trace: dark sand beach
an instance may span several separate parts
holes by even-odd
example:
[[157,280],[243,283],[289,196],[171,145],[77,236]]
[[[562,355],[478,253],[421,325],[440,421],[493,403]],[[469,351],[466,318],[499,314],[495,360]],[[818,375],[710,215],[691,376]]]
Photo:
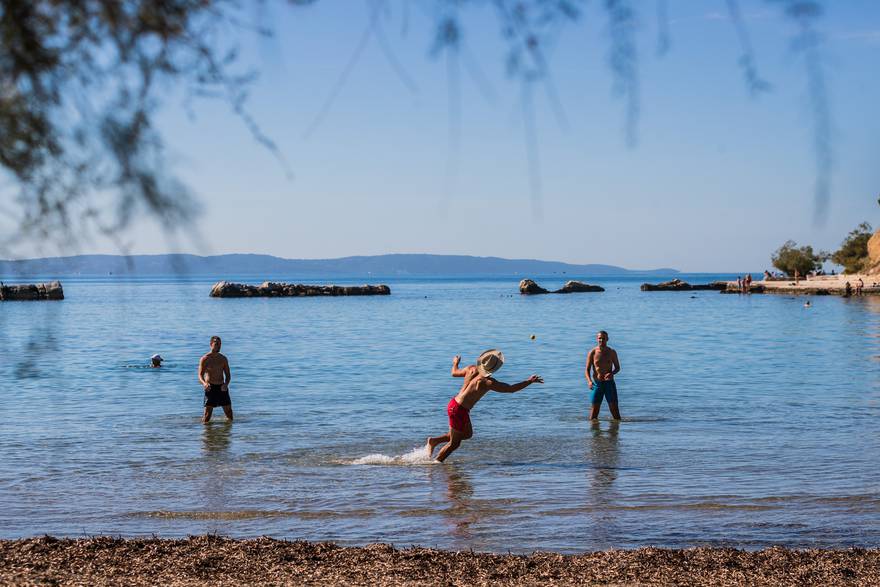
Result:
[[473,585],[521,584],[591,585],[880,585],[880,550],[794,550],[775,548],[752,552],[721,548],[612,550],[570,556],[548,553],[522,555],[443,551],[424,548],[395,548],[381,543],[364,547],[341,547],[331,543],[291,542],[267,538],[237,540],[213,536],[202,536],[185,539],[124,539],[104,537],[74,539],[38,538],[0,541],[0,585],[239,585],[244,584]]

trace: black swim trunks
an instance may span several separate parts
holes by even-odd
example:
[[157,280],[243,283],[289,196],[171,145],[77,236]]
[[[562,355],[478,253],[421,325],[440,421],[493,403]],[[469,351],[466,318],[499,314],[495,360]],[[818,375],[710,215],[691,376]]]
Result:
[[204,407],[214,407],[231,406],[231,400],[228,391],[222,391],[222,385],[216,384],[211,384],[210,389],[205,391]]

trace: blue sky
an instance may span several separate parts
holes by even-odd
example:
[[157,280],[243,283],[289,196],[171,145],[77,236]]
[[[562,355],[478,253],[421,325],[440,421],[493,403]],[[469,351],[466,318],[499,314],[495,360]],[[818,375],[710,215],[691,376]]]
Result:
[[[191,186],[205,207],[199,223],[201,246],[186,237],[172,244],[148,218],[128,234],[132,252],[265,253],[298,259],[404,252],[462,254],[614,264],[632,268],[672,267],[692,271],[760,270],[769,266],[769,254],[787,239],[831,250],[863,219],[880,225],[879,116],[880,2],[851,0],[828,2],[819,26],[832,111],[834,163],[831,205],[823,223],[814,223],[813,190],[815,178],[811,109],[803,59],[792,47],[794,24],[781,17],[777,3],[743,0],[741,6],[761,75],[772,84],[772,91],[751,97],[738,64],[741,49],[722,0],[667,0],[671,48],[658,56],[655,2],[634,2],[640,11],[637,35],[640,101],[636,145],[626,144],[625,102],[612,92],[607,19],[599,3],[591,3],[577,24],[565,27],[549,55],[550,73],[566,124],[560,124],[544,86],[533,87],[537,153],[540,161],[540,200],[531,191],[521,82],[506,75],[498,23],[489,9],[471,8],[464,11],[464,38],[469,58],[478,65],[490,89],[488,99],[460,60],[460,137],[450,145],[450,84],[446,56],[429,54],[434,31],[428,2],[388,0],[380,23],[392,53],[411,79],[414,90],[406,86],[373,36],[319,125],[306,137],[363,36],[371,4],[349,0],[321,0],[305,8],[272,3],[264,17],[276,32],[274,40],[246,38],[243,59],[262,73],[250,92],[249,110],[287,159],[293,178],[222,103],[196,102],[196,118],[189,118],[173,96],[160,117],[177,173]],[[82,252],[116,252],[113,244],[95,241]]]

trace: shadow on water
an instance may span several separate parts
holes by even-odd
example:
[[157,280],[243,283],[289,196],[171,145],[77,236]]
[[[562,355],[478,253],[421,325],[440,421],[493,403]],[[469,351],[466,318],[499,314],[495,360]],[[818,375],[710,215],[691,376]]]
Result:
[[[228,421],[202,423],[202,446],[204,457],[201,488],[201,505],[205,510],[213,512],[228,512],[230,507],[230,498],[235,492],[235,476],[234,469],[229,457],[232,435],[232,423]],[[199,531],[219,532],[223,530],[223,523],[218,519]]]
[[611,420],[604,430],[600,421],[592,421],[587,439],[585,459],[591,466],[588,470],[588,483],[589,491],[586,502],[587,509],[591,511],[590,515],[593,527],[593,539],[601,546],[613,545],[613,536],[616,535],[617,521],[610,507],[616,503],[614,486],[617,479],[619,467],[619,438],[620,422]]
[[447,464],[446,466],[430,468],[431,477],[439,476],[446,485],[446,491],[445,495],[448,506],[442,510],[447,522],[448,532],[453,538],[465,540],[472,538],[471,525],[479,521],[480,513],[474,502],[474,491],[469,474],[454,464]]
[[858,298],[858,301],[862,302],[865,309],[874,314],[880,314],[880,296],[873,296],[869,295]]
[[619,446],[618,448],[620,421],[610,421],[605,431],[599,421],[592,421],[590,425],[590,433],[586,457],[587,462],[592,464],[590,471],[592,475],[590,484],[591,495],[598,499],[604,499],[610,492],[617,477],[619,454]]
[[20,352],[14,368],[14,377],[21,380],[28,379],[38,379],[45,376],[40,367],[40,363],[57,356],[59,349],[57,333],[57,323],[58,307],[51,305],[47,307],[47,313],[44,317],[41,324],[34,323],[27,340]]
[[220,421],[218,422],[210,422],[203,425],[202,437],[203,451],[206,456],[220,456],[229,450],[231,443],[232,422],[226,421]]

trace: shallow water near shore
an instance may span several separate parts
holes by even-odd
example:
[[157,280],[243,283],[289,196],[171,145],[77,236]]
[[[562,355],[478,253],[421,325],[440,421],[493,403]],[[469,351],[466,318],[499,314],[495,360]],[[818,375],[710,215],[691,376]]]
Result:
[[[355,545],[376,542],[498,552],[544,550],[572,552],[613,547],[722,545],[746,548],[878,546],[880,535],[880,298],[814,297],[808,310],[802,297],[721,295],[715,292],[639,292],[639,280],[586,279],[605,286],[605,293],[519,297],[516,279],[381,279],[393,289],[389,297],[270,299],[209,299],[211,281],[170,278],[145,280],[64,280],[65,301],[0,304],[0,379],[5,385],[0,417],[0,538],[43,535],[183,536],[202,533],[332,541]],[[491,346],[504,350],[507,361],[498,378],[512,383],[539,372],[547,381],[516,394],[489,394],[472,412],[475,436],[441,466],[424,455],[424,438],[447,429],[445,407],[461,381],[448,376],[453,354],[469,361]],[[618,382],[623,422],[610,422],[604,405],[599,423],[590,423],[583,361],[599,328],[607,330],[623,364]],[[200,424],[202,393],[194,372],[211,334],[219,334],[232,367],[235,423],[225,423],[219,408],[212,424]],[[154,351],[167,359],[162,369],[143,368]],[[540,285],[559,288],[564,279],[543,278]],[[712,281],[711,276],[683,277],[693,282]]]

